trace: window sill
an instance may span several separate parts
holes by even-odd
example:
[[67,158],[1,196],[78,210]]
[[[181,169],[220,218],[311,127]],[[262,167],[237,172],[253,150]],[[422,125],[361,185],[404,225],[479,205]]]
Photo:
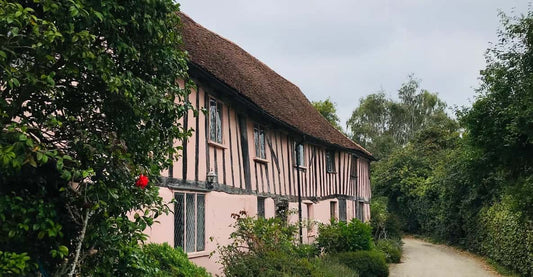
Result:
[[209,251],[202,251],[198,252],[193,252],[187,253],[187,255],[190,259],[191,258],[208,257],[210,255]]
[[208,145],[210,145],[216,148],[225,149],[229,148],[228,147],[220,143],[209,140],[208,143]]
[[269,161],[265,159],[257,157],[255,157],[252,159],[256,162],[265,164],[269,163]]
[[295,168],[299,170],[303,170],[303,171],[307,170],[307,167],[305,166],[298,166],[294,165],[294,169]]
[[337,174],[337,172],[335,171],[327,171],[327,174]]

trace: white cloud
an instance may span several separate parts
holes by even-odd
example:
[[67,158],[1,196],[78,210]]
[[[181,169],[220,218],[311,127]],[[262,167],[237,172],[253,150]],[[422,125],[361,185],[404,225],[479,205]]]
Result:
[[407,78],[408,74],[413,73],[422,80],[422,87],[439,94],[449,105],[468,105],[474,96],[474,88],[478,86],[479,70],[484,67],[483,55],[490,41],[496,41],[496,31],[499,26],[498,9],[509,13],[514,6],[518,13],[527,11],[528,0],[495,0],[491,1],[475,0],[443,0],[439,1],[405,0],[350,1],[346,0],[319,1],[315,0],[281,1],[260,1],[240,0],[222,1],[182,0],[182,10],[203,26],[236,43],[302,89],[310,100],[320,100],[330,97],[338,106],[339,115],[344,124],[363,96],[383,89],[392,95]]

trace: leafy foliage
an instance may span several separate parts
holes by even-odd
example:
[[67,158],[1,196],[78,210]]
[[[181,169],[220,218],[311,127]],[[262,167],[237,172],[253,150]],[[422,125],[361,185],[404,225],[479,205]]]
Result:
[[[395,149],[391,154],[374,166],[373,176],[374,194],[388,196],[388,210],[398,215],[406,231],[428,235],[435,238],[459,245],[487,256],[493,260],[511,268],[525,276],[532,276],[531,240],[533,213],[533,132],[533,92],[533,49],[532,45],[533,23],[533,12],[517,17],[502,16],[503,29],[499,33],[500,41],[487,51],[487,68],[482,71],[482,85],[476,100],[471,109],[464,109],[458,113],[459,121],[464,131],[461,137],[450,129],[441,130],[427,126],[417,132],[404,147]],[[384,211],[375,211],[382,215]]]
[[371,227],[355,218],[348,223],[341,221],[332,220],[329,225],[322,224],[319,228],[319,235],[316,240],[317,245],[326,253],[330,253],[347,252],[361,250],[367,250],[371,249],[372,243]]
[[350,133],[353,140],[360,143],[378,158],[382,158],[386,157],[396,148],[403,146],[413,138],[417,132],[429,126],[438,126],[445,129],[453,129],[457,128],[456,124],[445,113],[446,104],[435,94],[419,88],[421,82],[410,75],[408,81],[402,85],[398,92],[399,102],[386,98],[385,93],[383,92],[368,95],[367,97],[361,99],[359,105],[353,112],[351,117],[347,123],[348,132]]
[[148,265],[150,265],[154,272],[150,272],[149,276],[160,277],[169,277],[173,276],[190,277],[206,277],[211,275],[207,273],[205,269],[197,266],[189,260],[186,253],[185,254],[181,248],[174,248],[167,244],[168,243],[160,244],[150,243],[142,247],[145,260],[143,261]]
[[[533,227],[531,222],[527,223],[521,220],[521,213],[514,211],[509,203],[509,198],[490,207],[484,207],[479,214],[479,226],[477,230],[477,236],[479,248],[477,250],[500,264],[509,268],[513,268],[519,272],[524,276],[529,276],[533,275]],[[494,242],[498,242],[496,248]]]
[[305,272],[309,271],[304,260],[294,257],[294,240],[296,231],[296,227],[292,225],[288,225],[277,218],[257,218],[249,217],[245,211],[242,211],[238,214],[232,214],[233,218],[236,220],[234,225],[235,231],[229,236],[233,243],[223,246],[219,246],[218,250],[220,254],[220,262],[224,268],[224,274],[227,276],[274,276],[282,274],[292,275],[300,271]]
[[377,241],[390,238],[400,240],[402,235],[401,225],[395,213],[389,212],[388,205],[388,198],[384,197],[375,197],[372,199],[371,212],[371,217],[370,224],[371,224],[374,241]]
[[383,240],[378,240],[376,243],[376,249],[384,254],[386,262],[389,263],[400,263],[401,258],[402,254],[402,248],[401,241],[398,239],[381,239]]
[[297,228],[293,225],[289,225],[279,218],[257,218],[249,217],[245,211],[232,215],[236,221],[234,225],[235,231],[231,234],[232,244],[217,247],[225,276],[233,276],[237,277],[250,276],[307,276],[322,277],[345,276],[358,276],[354,271],[334,261],[332,264],[330,260],[321,260],[319,248],[313,245],[297,245],[295,241]]
[[[186,80],[186,55],[180,48],[178,5],[169,0],[145,1],[83,1],[79,0],[41,1],[16,1],[0,0],[0,66],[3,72],[0,76],[0,170],[0,183],[2,231],[7,237],[0,238],[0,248],[5,255],[28,255],[30,260],[24,259],[24,270],[29,269],[57,275],[140,275],[143,271],[138,242],[146,238],[142,232],[159,214],[169,212],[158,193],[156,176],[166,167],[177,150],[169,142],[187,137],[191,133],[176,122],[191,108],[186,100],[188,89],[177,84],[177,77]],[[140,173],[150,176],[151,182],[144,190],[133,185]],[[127,214],[137,210],[134,220],[128,219]]]
[[366,251],[346,252],[334,254],[332,257],[340,263],[345,265],[359,273],[360,276],[371,277],[386,277],[389,275],[389,271],[388,266],[382,253],[374,250]]
[[29,262],[31,258],[27,253],[20,253],[4,252],[0,251],[0,272],[2,272],[4,276],[19,276],[23,275],[28,274],[35,269],[36,265]]
[[351,269],[347,266],[341,263],[334,258],[329,257],[325,256],[323,257],[317,258],[311,261],[316,267],[316,272],[317,272],[316,276],[325,277],[336,277],[340,276],[347,277],[356,277],[360,276],[356,271]]
[[322,101],[313,101],[312,103],[316,110],[318,110],[321,114],[329,122],[337,129],[342,132],[344,131],[340,125],[340,120],[337,114],[336,105],[336,103],[332,102],[328,97],[326,100]]

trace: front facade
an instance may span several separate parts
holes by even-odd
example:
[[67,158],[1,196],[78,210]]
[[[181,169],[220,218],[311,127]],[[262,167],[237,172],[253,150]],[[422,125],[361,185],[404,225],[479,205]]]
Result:
[[[327,223],[333,217],[339,220],[350,220],[355,217],[367,222],[370,217],[369,203],[371,198],[369,172],[370,162],[373,158],[371,154],[336,130],[315,110],[299,89],[234,44],[207,30],[182,14],[184,43],[191,59],[189,74],[196,86],[187,100],[200,112],[195,117],[192,111],[179,122],[186,128],[194,129],[193,135],[182,144],[181,157],[162,176],[164,183],[159,192],[166,202],[175,199],[173,214],[157,218],[160,223],[147,231],[151,241],[160,243],[164,242],[181,247],[187,252],[191,260],[214,273],[220,272],[216,254],[210,258],[210,253],[214,251],[218,244],[226,244],[232,229],[232,214],[243,210],[253,216],[274,217],[281,209],[297,210],[299,191],[302,202],[302,218],[306,225],[302,230],[304,242],[312,242],[316,234],[318,222]],[[288,221],[298,222],[298,213],[290,213]]]

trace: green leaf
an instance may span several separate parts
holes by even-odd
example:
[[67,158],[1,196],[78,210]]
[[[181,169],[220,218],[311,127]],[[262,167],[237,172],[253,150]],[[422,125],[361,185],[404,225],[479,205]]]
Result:
[[71,175],[70,171],[66,171],[66,170],[62,172],[61,177],[62,179],[67,180],[71,180],[72,174]]
[[41,162],[43,158],[44,155],[40,152],[38,152],[36,153],[37,159],[37,160]]
[[59,170],[62,170],[63,168],[63,160],[59,159],[61,160],[58,160],[56,164],[56,168]]
[[99,19],[100,23],[101,22],[103,21],[103,17],[102,13],[98,12],[99,11],[94,11],[95,16]]
[[68,255],[69,251],[67,247],[63,245],[60,245],[58,249],[59,251],[62,255],[63,256],[64,256]]

